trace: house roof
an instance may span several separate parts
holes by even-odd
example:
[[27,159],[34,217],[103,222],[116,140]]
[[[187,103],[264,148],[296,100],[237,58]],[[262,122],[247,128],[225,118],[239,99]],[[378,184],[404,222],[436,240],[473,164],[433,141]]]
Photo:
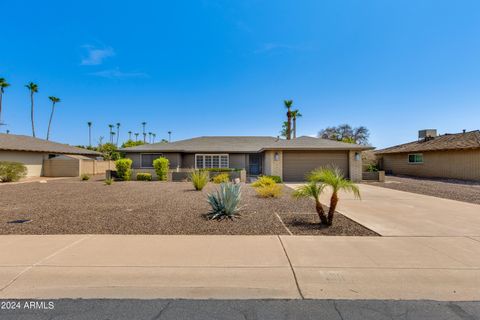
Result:
[[362,150],[373,149],[372,147],[329,140],[304,136],[290,140],[280,139],[268,136],[205,136],[168,143],[164,143],[146,144],[138,146],[121,149],[121,151],[128,152],[226,152],[231,153],[258,152],[266,150]]
[[480,148],[480,130],[472,131],[463,133],[451,134],[446,134],[437,136],[430,140],[425,140],[415,141],[375,151],[376,154],[402,153],[411,152],[441,151],[446,150],[454,150],[473,149]]
[[39,152],[57,154],[92,155],[102,155],[98,152],[89,150],[68,145],[45,140],[28,136],[21,135],[7,134],[0,134],[0,150],[17,151],[22,151]]

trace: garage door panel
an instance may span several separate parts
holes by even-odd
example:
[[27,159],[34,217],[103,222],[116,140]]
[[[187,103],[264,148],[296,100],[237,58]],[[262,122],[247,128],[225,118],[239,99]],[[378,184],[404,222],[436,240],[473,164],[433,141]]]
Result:
[[325,152],[319,151],[317,152],[283,151],[283,177],[285,181],[301,181],[305,180],[305,176],[311,171],[317,168],[333,165],[337,166],[343,172],[345,176],[348,176],[348,153],[344,151],[336,152]]

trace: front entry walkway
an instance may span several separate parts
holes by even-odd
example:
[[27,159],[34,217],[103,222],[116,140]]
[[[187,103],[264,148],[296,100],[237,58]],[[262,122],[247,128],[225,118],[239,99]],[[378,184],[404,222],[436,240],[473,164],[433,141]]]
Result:
[[[341,193],[337,211],[383,236],[480,236],[480,205],[406,192],[367,185],[359,183],[362,199],[357,201],[351,194]],[[329,204],[329,195],[327,191],[321,198],[322,204]],[[295,188],[300,184],[286,184],[290,187]]]

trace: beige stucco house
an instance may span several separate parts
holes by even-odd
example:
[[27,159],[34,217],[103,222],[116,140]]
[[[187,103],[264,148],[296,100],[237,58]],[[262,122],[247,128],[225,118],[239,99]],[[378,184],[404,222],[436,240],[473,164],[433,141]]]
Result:
[[[80,173],[79,169],[81,165],[80,159],[93,160],[102,155],[98,152],[75,147],[68,145],[22,135],[6,134],[0,134],[0,161],[10,161],[23,163],[28,169],[27,177],[52,176],[78,176]],[[57,157],[66,161],[53,163],[50,159],[54,159]],[[79,170],[75,169],[76,165]]]
[[153,166],[153,160],[161,156],[169,159],[171,169],[182,168],[226,168],[245,169],[247,174],[253,176],[262,174],[279,176],[285,181],[305,181],[305,175],[312,170],[322,166],[334,165],[340,168],[345,176],[357,182],[362,179],[362,162],[361,151],[374,148],[371,147],[305,136],[290,140],[281,139],[273,137],[245,136],[213,136],[188,139],[170,143],[147,144],[139,146],[122,149],[127,158],[133,159],[133,168],[137,170],[151,170]]
[[438,135],[435,129],[429,130],[421,130],[419,133],[419,140],[376,151],[375,153],[379,160],[380,167],[388,173],[396,175],[406,175],[422,177],[442,178],[446,178],[470,180],[480,180],[480,130],[451,134]]

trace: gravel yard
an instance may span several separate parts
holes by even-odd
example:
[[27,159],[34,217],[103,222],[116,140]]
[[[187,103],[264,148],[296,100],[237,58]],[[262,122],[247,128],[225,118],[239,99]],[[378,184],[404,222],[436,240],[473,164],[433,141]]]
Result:
[[[376,235],[355,222],[337,214],[337,220],[332,230],[322,229],[311,223],[317,220],[312,201],[308,199],[295,200],[291,196],[292,190],[285,186],[282,197],[275,199],[259,199],[251,186],[245,184],[242,189],[241,218],[233,220],[215,221],[207,220],[204,216],[210,208],[206,201],[207,194],[215,189],[217,185],[209,184],[202,192],[194,191],[190,183],[178,182],[117,182],[108,187],[97,179],[82,182],[77,178],[70,179],[52,180],[45,183],[36,182],[19,184],[0,185],[0,234],[171,234],[208,234],[269,235],[290,234],[279,217],[283,217],[286,225],[293,234],[363,235]],[[23,219],[32,221],[24,223],[10,223],[14,221]]]
[[480,182],[472,182],[449,179],[435,179],[419,178],[400,176],[387,176],[385,183],[377,182],[368,182],[368,184],[398,190],[421,194],[460,201],[478,204],[480,204]]

